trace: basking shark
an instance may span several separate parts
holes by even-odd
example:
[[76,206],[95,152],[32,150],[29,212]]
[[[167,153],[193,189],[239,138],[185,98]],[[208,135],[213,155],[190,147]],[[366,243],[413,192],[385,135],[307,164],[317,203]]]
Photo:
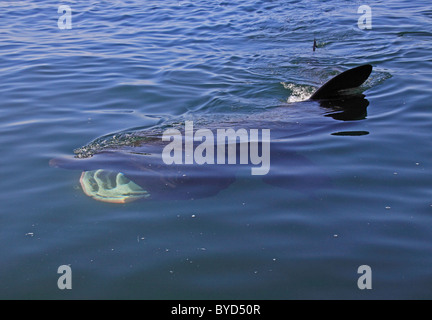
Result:
[[[254,175],[271,185],[300,191],[325,186],[328,182],[328,178],[306,158],[294,152],[286,142],[287,138],[300,136],[314,130],[326,130],[327,122],[323,124],[319,120],[324,116],[343,121],[364,119],[369,102],[358,88],[365,82],[372,72],[372,66],[368,64],[347,70],[332,78],[323,85],[306,101],[284,105],[249,114],[197,115],[186,115],[175,120],[170,120],[142,130],[133,130],[102,137],[74,151],[76,156],[57,158],[50,160],[50,166],[81,171],[80,184],[85,194],[96,200],[112,203],[124,203],[142,199],[195,199],[212,196],[227,188],[241,175]],[[337,135],[362,135],[367,133],[362,130],[331,133]],[[325,110],[317,117],[308,117],[312,110]],[[218,136],[221,132],[226,136]]]

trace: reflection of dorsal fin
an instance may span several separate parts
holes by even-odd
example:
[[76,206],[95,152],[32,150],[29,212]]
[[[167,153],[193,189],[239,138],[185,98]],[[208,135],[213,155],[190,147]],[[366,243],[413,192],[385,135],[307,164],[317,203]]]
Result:
[[337,96],[338,91],[357,87],[364,83],[371,73],[372,71],[372,66],[368,64],[353,68],[348,70],[334,77],[327,82],[316,91],[310,98],[310,99],[314,100],[327,99]]

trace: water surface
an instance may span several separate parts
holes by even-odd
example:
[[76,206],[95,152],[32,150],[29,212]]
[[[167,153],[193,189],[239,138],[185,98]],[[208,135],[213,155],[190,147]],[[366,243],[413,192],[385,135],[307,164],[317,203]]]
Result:
[[[419,299],[432,298],[432,226],[431,151],[432,11],[429,0],[375,1],[372,5],[372,30],[362,30],[357,26],[359,1],[162,1],[77,1],[72,4],[72,29],[58,29],[57,1],[17,1],[0,3],[0,97],[1,202],[0,263],[0,298],[51,299],[73,298],[96,299],[316,299],[352,298]],[[272,169],[293,171],[307,186],[315,186],[317,173],[331,179],[329,186],[315,190],[276,187],[246,175],[214,196],[193,200],[142,201],[119,205],[98,202],[84,195],[79,184],[80,171],[50,168],[49,159],[73,154],[73,150],[104,136],[153,125],[191,113],[210,119],[221,114],[227,117],[258,113],[288,103],[293,121],[303,125],[297,132],[294,125],[283,144],[309,164],[296,170],[282,165]],[[369,104],[364,120],[342,121],[326,116],[324,110],[297,102],[305,99],[320,85],[339,72],[368,62],[375,70],[363,89]],[[70,264],[73,272],[73,290],[57,289],[57,267]],[[373,273],[373,290],[359,290],[357,267],[369,264]],[[334,135],[334,132],[368,132],[363,135]],[[315,53],[312,49],[314,37],[319,45]]]

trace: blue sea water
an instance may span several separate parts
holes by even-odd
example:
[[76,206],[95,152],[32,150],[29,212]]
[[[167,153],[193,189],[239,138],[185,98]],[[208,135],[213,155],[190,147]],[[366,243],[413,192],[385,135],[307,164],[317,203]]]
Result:
[[[216,1],[154,1],[119,0],[113,1],[4,1],[0,3],[0,204],[0,299],[428,299],[432,298],[432,109],[432,7],[429,0],[351,1]],[[252,177],[240,179],[214,196],[193,200],[138,201],[122,205],[98,202],[83,194],[79,181],[81,171],[50,168],[50,159],[72,155],[74,150],[99,138],[192,114],[211,120],[221,113],[225,118],[241,119],[240,115],[264,112],[279,104],[287,107],[287,121],[302,127],[290,126],[283,146],[299,155],[309,165],[289,169],[309,187],[317,185],[317,172],[332,181],[326,187],[310,192],[301,188],[277,188]],[[369,104],[366,118],[346,122],[331,118],[319,105],[299,104],[328,79],[342,71],[366,63],[372,64],[375,69],[363,88]],[[59,290],[57,268],[68,264],[72,270],[72,290]],[[358,289],[360,265],[369,265],[372,271],[372,289]],[[358,8],[365,4],[371,7],[372,29],[360,29]],[[59,5],[71,6],[71,29],[59,29]],[[333,135],[349,131],[368,132],[364,135]],[[282,171],[288,169],[280,164],[271,170]],[[311,50],[315,37],[318,49]]]

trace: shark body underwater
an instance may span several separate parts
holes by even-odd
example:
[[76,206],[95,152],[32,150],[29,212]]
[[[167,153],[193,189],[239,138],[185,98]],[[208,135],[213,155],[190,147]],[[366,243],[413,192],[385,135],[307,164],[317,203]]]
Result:
[[[111,203],[125,203],[140,199],[171,200],[187,200],[209,197],[229,187],[242,169],[252,165],[228,161],[229,149],[234,147],[236,160],[240,159],[241,141],[240,136],[224,147],[225,165],[216,162],[217,152],[214,152],[214,160],[206,163],[183,163],[175,162],[168,164],[163,159],[163,149],[173,141],[162,138],[163,132],[169,129],[184,133],[181,140],[186,144],[186,122],[192,120],[195,129],[205,128],[213,133],[222,128],[232,129],[237,133],[241,130],[265,128],[271,130],[271,138],[268,149],[271,166],[266,174],[259,176],[268,184],[283,188],[293,188],[300,191],[311,187],[316,188],[326,184],[328,179],[322,172],[307,159],[294,152],[284,142],[288,138],[307,134],[312,130],[323,130],[328,134],[328,122],[322,123],[322,115],[338,120],[359,120],[365,118],[368,101],[358,88],[367,80],[372,71],[372,66],[368,64],[347,70],[332,78],[322,86],[306,101],[274,107],[257,113],[247,114],[204,116],[189,115],[137,131],[124,132],[100,138],[74,151],[75,156],[50,159],[50,166],[64,169],[81,170],[80,184],[85,194],[96,200]],[[362,135],[368,133],[361,131],[332,133],[336,135]],[[257,144],[263,160],[264,152],[264,141]],[[310,117],[310,110],[320,110],[318,117]],[[205,140],[191,138],[193,147]],[[214,150],[219,147],[215,143]],[[246,143],[252,147],[252,142]]]

